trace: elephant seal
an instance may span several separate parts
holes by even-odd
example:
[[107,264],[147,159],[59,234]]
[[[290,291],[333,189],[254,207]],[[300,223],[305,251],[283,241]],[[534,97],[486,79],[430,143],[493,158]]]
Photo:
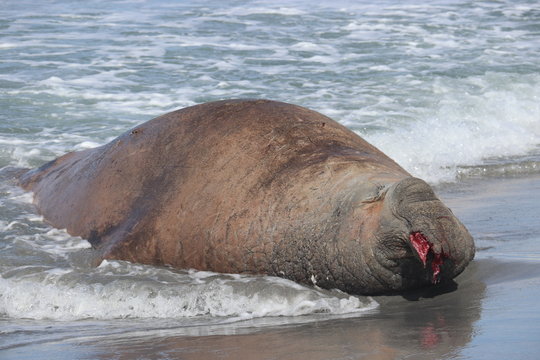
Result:
[[19,180],[22,187],[34,192],[34,201],[39,211],[49,223],[88,240],[96,250],[99,259],[116,259],[134,262],[228,273],[268,274],[326,288],[337,288],[350,293],[373,294],[394,292],[426,285],[457,276],[474,257],[473,239],[463,225],[437,197],[427,183],[410,175],[392,160],[353,132],[324,115],[295,105],[266,100],[231,100],[202,104],[171,112],[138,126],[105,145],[92,149],[69,153],[23,175]]

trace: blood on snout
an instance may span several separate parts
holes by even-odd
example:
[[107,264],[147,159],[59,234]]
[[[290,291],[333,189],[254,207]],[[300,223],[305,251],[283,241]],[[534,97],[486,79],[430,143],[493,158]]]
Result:
[[441,271],[440,267],[443,263],[445,258],[448,258],[448,255],[443,252],[438,253],[433,250],[433,243],[429,242],[423,234],[419,232],[413,232],[409,235],[409,239],[413,247],[418,254],[420,259],[425,267],[426,267],[429,253],[434,254],[431,261],[432,279],[432,283],[438,283],[440,279],[439,280],[439,275]]

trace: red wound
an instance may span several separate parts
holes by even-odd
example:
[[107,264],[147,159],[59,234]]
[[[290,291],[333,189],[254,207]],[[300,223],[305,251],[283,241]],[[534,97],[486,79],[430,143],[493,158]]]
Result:
[[432,278],[432,283],[438,283],[439,279],[439,275],[441,270],[440,268],[443,263],[444,259],[448,257],[445,253],[436,253],[433,250],[433,244],[427,240],[425,236],[419,232],[412,232],[409,237],[410,240],[414,248],[418,254],[425,268],[426,267],[428,255],[430,252],[434,255],[431,262]]
[[431,248],[431,245],[424,236],[424,235],[419,232],[414,232],[410,234],[410,240],[414,248],[417,252],[424,265],[424,267],[426,266],[427,258],[428,253]]

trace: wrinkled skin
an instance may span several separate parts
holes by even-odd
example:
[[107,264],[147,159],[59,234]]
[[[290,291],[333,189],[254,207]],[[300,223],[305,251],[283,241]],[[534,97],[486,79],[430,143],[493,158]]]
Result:
[[175,111],[149,121],[98,148],[70,153],[25,174],[20,178],[20,185],[35,193],[34,201],[41,214],[52,225],[89,240],[95,249],[97,259],[119,259],[134,262],[230,273],[247,273],[277,275],[299,282],[361,294],[387,293],[418,287],[453,278],[461,272],[474,256],[474,243],[469,233],[424,181],[412,177],[392,160],[351,131],[323,115],[298,106],[265,100],[231,100],[204,104]]

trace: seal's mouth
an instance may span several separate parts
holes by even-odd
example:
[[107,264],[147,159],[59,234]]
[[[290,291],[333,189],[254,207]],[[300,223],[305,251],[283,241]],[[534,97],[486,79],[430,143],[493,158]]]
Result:
[[442,265],[445,259],[449,258],[449,255],[443,252],[444,251],[438,252],[434,251],[433,243],[427,240],[423,234],[419,232],[413,232],[409,234],[409,239],[414,249],[417,253],[425,268],[427,267],[428,257],[431,261],[432,279],[432,283],[435,284],[440,281],[441,264]]

